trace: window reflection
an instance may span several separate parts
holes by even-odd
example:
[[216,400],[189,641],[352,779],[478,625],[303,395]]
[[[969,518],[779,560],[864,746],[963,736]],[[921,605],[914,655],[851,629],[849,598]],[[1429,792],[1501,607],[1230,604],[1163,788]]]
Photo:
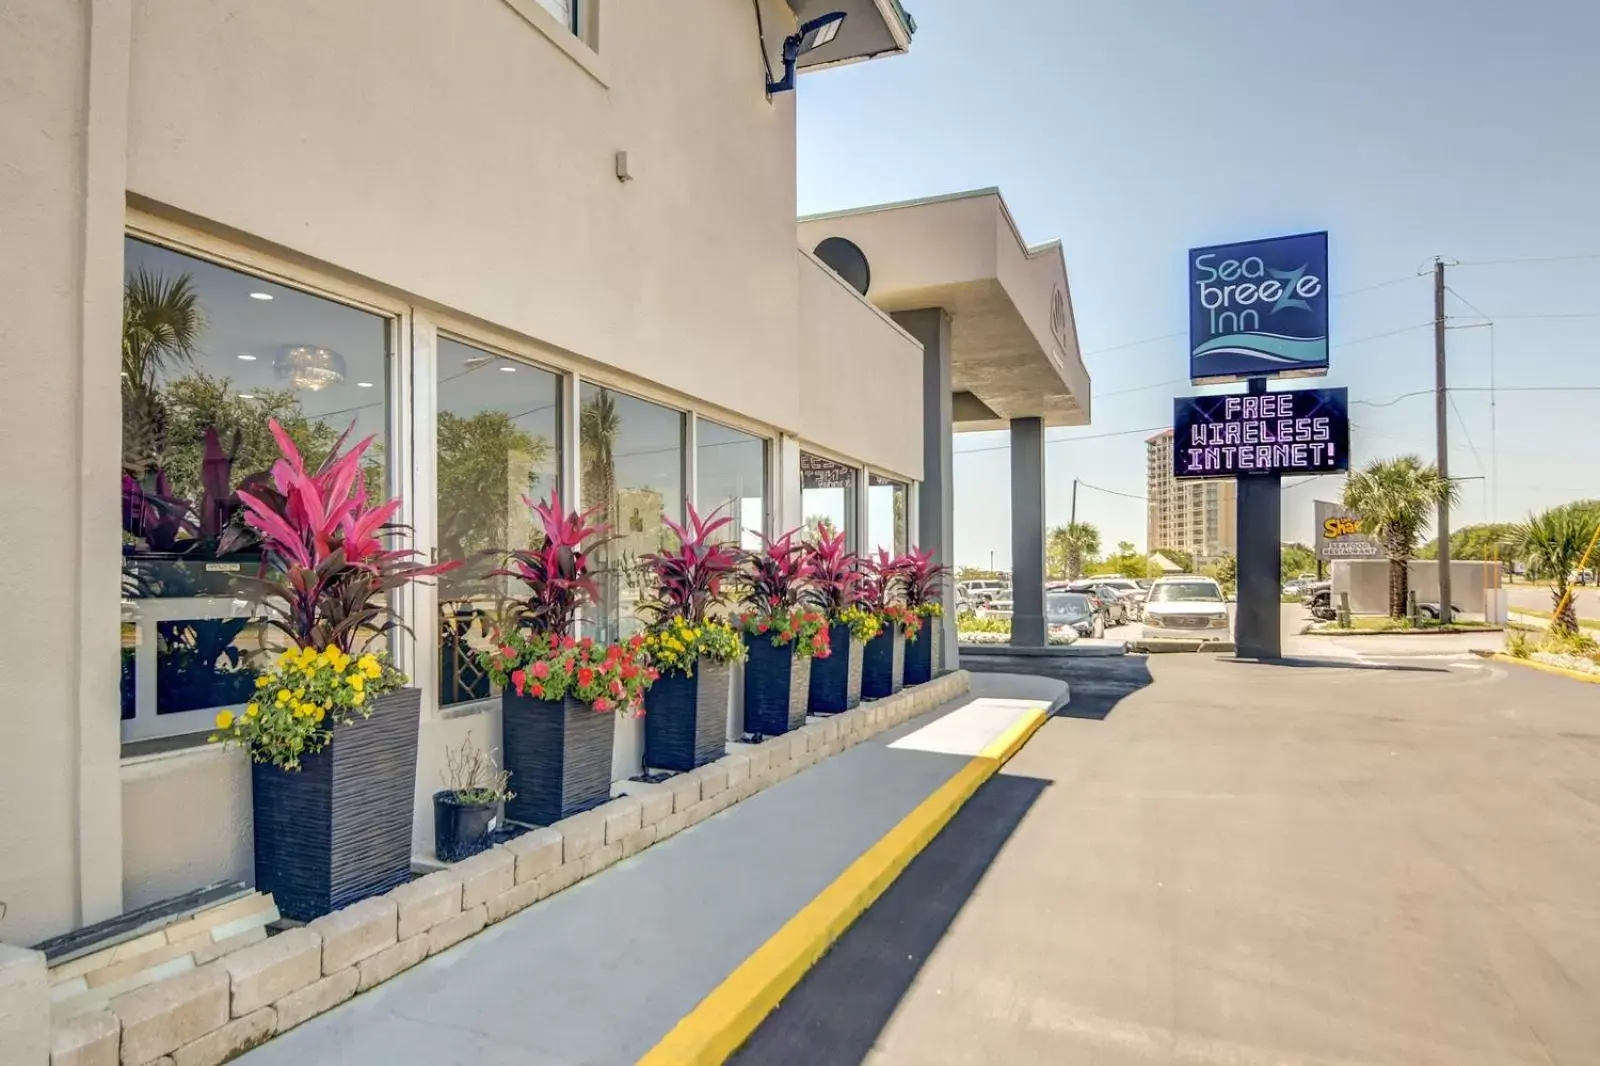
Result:
[[638,631],[643,627],[635,612],[644,591],[638,573],[638,557],[667,545],[672,537],[662,524],[662,516],[683,520],[684,415],[675,410],[585,382],[580,389],[580,481],[584,508],[599,507],[598,520],[610,527],[612,538],[593,558],[600,569],[599,601],[589,621],[598,639],[615,640]]
[[767,443],[764,439],[701,418],[696,429],[696,507],[704,517],[713,513],[731,518],[731,523],[718,531],[718,538],[752,550],[760,546],[758,534],[766,531],[766,493]]
[[445,706],[495,695],[487,677],[474,658],[498,626],[508,621],[508,607],[520,588],[490,573],[504,563],[497,552],[534,546],[536,522],[523,498],[544,502],[560,487],[560,380],[558,375],[440,336],[437,349],[438,411],[436,422],[437,540],[440,561],[461,560],[464,567],[439,576],[440,641],[440,705]]
[[868,498],[869,550],[873,552],[882,549],[896,555],[905,554],[908,541],[907,510],[909,492],[907,484],[873,473],[869,479]]
[[856,468],[818,455],[801,452],[801,499],[806,538],[814,539],[819,531],[825,529],[831,533],[844,532],[851,547],[856,547],[858,538],[855,526]]
[[389,320],[259,278],[131,238],[125,241],[125,287],[122,347],[122,716],[127,739],[204,730],[216,709],[245,703],[270,649],[283,639],[264,628],[258,596],[247,580],[260,570],[260,550],[251,537],[234,546],[224,542],[229,529],[243,530],[237,490],[264,479],[279,453],[267,423],[278,420],[311,467],[321,462],[348,428],[352,441],[375,435],[365,474],[373,495],[385,492]]

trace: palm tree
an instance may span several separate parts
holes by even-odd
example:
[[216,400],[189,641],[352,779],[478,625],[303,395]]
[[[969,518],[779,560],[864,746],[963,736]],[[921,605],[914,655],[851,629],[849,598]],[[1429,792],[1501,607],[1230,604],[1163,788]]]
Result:
[[[623,421],[610,390],[600,389],[582,407],[580,415],[580,456],[582,464],[580,479],[584,508],[601,507],[601,522],[612,526],[616,523],[617,500],[615,449]],[[599,636],[606,639],[616,636],[612,625],[619,623],[621,596],[616,561],[612,555],[614,545],[608,543],[599,549],[594,563],[599,579]]]
[[123,470],[143,484],[158,466],[165,448],[166,408],[155,386],[158,373],[176,364],[191,362],[204,324],[191,276],[184,273],[170,279],[140,266],[125,282],[122,344]]
[[1550,632],[1562,635],[1576,635],[1579,630],[1576,608],[1570,593],[1569,581],[1571,574],[1582,566],[1600,538],[1600,509],[1580,504],[1567,504],[1530,517],[1528,522],[1514,527],[1510,537],[1510,547],[1515,554],[1537,572],[1550,577],[1553,611]]
[[1064,572],[1068,581],[1082,578],[1085,560],[1098,555],[1101,549],[1101,538],[1098,529],[1090,523],[1074,522],[1067,525],[1057,527],[1050,532],[1047,555],[1051,572]]
[[1389,559],[1389,613],[1392,618],[1401,619],[1406,615],[1408,562],[1414,557],[1419,539],[1433,512],[1443,501],[1455,502],[1460,494],[1457,485],[1439,474],[1436,466],[1426,465],[1414,454],[1375,462],[1348,478],[1343,494],[1343,502],[1360,520],[1363,530],[1383,545]]

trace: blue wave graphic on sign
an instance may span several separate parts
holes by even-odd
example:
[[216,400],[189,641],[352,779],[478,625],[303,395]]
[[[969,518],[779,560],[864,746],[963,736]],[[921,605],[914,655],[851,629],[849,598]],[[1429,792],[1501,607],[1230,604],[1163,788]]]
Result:
[[1326,337],[1312,338],[1298,338],[1262,333],[1236,333],[1210,339],[1194,350],[1193,355],[1196,364],[1208,356],[1224,355],[1254,357],[1266,362],[1291,366],[1322,365],[1327,361],[1328,342]]

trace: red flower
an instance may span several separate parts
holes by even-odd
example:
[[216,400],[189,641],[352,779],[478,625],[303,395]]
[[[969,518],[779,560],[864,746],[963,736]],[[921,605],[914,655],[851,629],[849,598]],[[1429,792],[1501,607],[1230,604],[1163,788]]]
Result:
[[571,636],[564,636],[561,640],[561,648],[570,650],[575,647],[575,642]]
[[620,680],[613,680],[610,685],[610,691],[613,696],[620,697],[624,694],[624,687]]
[[586,650],[592,647],[594,644],[593,638],[586,636],[581,640],[581,647]]
[[641,647],[644,641],[642,634],[635,634],[630,639],[629,644],[633,649],[637,649]]
[[764,634],[768,632],[770,626],[765,622],[761,622],[758,627],[758,634]]
[[531,670],[535,677],[542,680],[548,677],[550,672],[550,668],[548,662],[541,660],[534,663]]
[[631,680],[638,674],[638,667],[630,662],[622,666],[621,671],[621,677],[625,680]]
[[577,672],[578,685],[586,687],[593,683],[594,671],[588,667],[583,667]]
[[611,709],[610,701],[602,697],[594,701],[593,707],[596,712],[603,712]]
[[501,656],[508,662],[515,660],[517,654],[512,647],[508,645],[503,645],[500,649]]
[[524,694],[524,686],[526,677],[525,671],[521,669],[517,669],[511,673],[510,678],[514,687],[519,695]]
[[543,686],[536,682],[531,686],[531,691],[534,697],[542,699],[545,695],[545,690]]
[[576,659],[568,658],[565,663],[566,667],[566,672],[570,675],[576,671],[577,667],[577,663]]

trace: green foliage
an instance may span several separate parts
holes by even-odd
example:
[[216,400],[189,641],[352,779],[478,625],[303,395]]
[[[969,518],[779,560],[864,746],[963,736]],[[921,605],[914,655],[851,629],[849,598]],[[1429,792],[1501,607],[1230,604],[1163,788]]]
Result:
[[1302,544],[1292,543],[1281,546],[1281,581],[1286,582],[1306,573],[1315,573],[1317,569],[1317,562],[1314,550]]
[[1581,566],[1600,532],[1600,509],[1593,509],[1584,504],[1567,504],[1530,517],[1528,522],[1517,526],[1510,539],[1513,554],[1550,581],[1554,615],[1550,626],[1552,634],[1563,636],[1579,634],[1579,623],[1569,587],[1571,574]]
[[1533,650],[1527,633],[1519,630],[1514,630],[1509,634],[1507,644],[1507,653],[1516,659],[1525,659],[1529,658]]
[[1217,562],[1206,568],[1206,576],[1212,577],[1222,587],[1225,594],[1231,594],[1235,591],[1237,583],[1237,561],[1235,556],[1230,553],[1222,556]]
[[[1509,543],[1517,527],[1511,523],[1483,523],[1466,526],[1451,533],[1450,544],[1452,560],[1493,560],[1511,557]],[[1438,538],[1432,538],[1418,550],[1415,557],[1419,559],[1436,559],[1438,555]]]
[[1172,548],[1160,548],[1155,551],[1177,565],[1186,573],[1195,573],[1195,560],[1192,554],[1184,550]]
[[1342,502],[1360,521],[1363,529],[1384,547],[1390,563],[1390,617],[1404,618],[1407,598],[1407,561],[1414,557],[1419,536],[1427,526],[1439,504],[1445,501],[1454,502],[1459,498],[1458,485],[1441,476],[1436,466],[1424,463],[1414,454],[1389,460],[1377,460],[1347,479]]
[[958,632],[1004,633],[1009,634],[1011,629],[1010,620],[1005,618],[979,617],[971,614],[958,619]]
[[1152,576],[1153,567],[1146,555],[1138,551],[1132,542],[1124,541],[1118,543],[1116,551],[1107,557],[1099,564],[1090,568],[1090,574],[1123,576],[1133,578],[1147,578]]
[[1048,535],[1046,555],[1046,572],[1048,577],[1075,580],[1083,575],[1085,566],[1097,557],[1101,548],[1101,538],[1098,529],[1090,523],[1079,522],[1053,528]]
[[959,566],[956,572],[956,581],[981,580],[1008,580],[1009,575],[1001,571],[968,566]]
[[205,324],[191,278],[187,273],[170,279],[141,268],[125,280],[121,344],[122,470],[142,483],[159,468],[167,443],[167,411],[156,382],[162,372],[176,365],[191,363]]
[[[232,468],[235,489],[248,476],[266,473],[281,454],[268,426],[276,418],[311,469],[318,467],[330,452],[342,429],[305,417],[298,396],[291,390],[258,389],[252,392],[253,399],[243,399],[230,379],[197,371],[171,381],[161,390],[162,402],[168,413],[167,444],[162,464],[177,497],[194,500],[200,493],[205,431],[213,427],[224,442],[230,442],[236,432],[241,443]],[[369,492],[383,490],[382,461],[373,457],[377,442],[364,461]]]
[[521,509],[520,496],[540,497],[538,471],[551,455],[551,441],[518,428],[504,411],[484,411],[465,418],[450,412],[440,412],[437,425],[438,471],[438,496],[445,504],[439,516],[439,543],[441,558],[460,559],[496,547],[508,547],[509,520],[513,507]]

